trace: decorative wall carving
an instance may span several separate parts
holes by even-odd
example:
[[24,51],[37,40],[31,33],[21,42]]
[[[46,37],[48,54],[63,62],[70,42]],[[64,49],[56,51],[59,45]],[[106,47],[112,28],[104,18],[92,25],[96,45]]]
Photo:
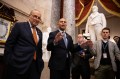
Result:
[[7,39],[11,29],[12,24],[16,21],[14,11],[14,9],[10,8],[5,5],[1,3],[0,4],[0,47],[4,47],[4,45]]

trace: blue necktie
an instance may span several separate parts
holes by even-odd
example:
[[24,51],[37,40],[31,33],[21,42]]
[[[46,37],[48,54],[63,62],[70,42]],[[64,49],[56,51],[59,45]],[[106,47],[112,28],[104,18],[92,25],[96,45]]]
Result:
[[68,40],[67,42],[66,34],[67,33],[63,32],[63,39],[66,47],[67,49]]

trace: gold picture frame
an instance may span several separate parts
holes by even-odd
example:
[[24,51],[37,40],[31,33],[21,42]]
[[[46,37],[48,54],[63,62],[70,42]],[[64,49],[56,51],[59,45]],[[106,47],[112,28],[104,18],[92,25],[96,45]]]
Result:
[[13,22],[2,18],[0,18],[0,45],[4,45],[9,35],[11,29],[12,23]]

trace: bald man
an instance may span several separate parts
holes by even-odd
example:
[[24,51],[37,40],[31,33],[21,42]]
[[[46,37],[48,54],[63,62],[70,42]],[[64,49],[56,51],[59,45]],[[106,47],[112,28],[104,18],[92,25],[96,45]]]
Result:
[[25,22],[19,22],[15,23],[15,24],[6,42],[5,47],[4,55],[5,61],[7,65],[7,70],[6,79],[40,79],[41,74],[44,64],[42,58],[42,33],[36,26],[38,25],[41,20],[41,15],[40,11],[36,10],[32,10],[30,13],[29,17],[29,21]]
[[48,64],[50,71],[50,79],[70,79],[70,53],[72,53],[73,49],[73,41],[71,36],[67,33],[66,34],[66,30],[67,24],[66,19],[62,18],[58,21],[58,29],[56,31],[50,32],[48,40],[47,49],[49,51],[51,51],[51,56],[49,62],[49,66]]
[[75,52],[72,57],[73,57],[73,61],[74,67],[72,69],[72,79],[80,79],[80,75],[82,78],[83,79],[90,79],[90,67],[89,60],[92,56],[90,52],[91,52],[92,42],[93,41],[87,40],[86,40],[82,34],[79,34],[77,37],[77,43],[73,46],[75,46],[75,48],[79,46],[80,45],[79,51]]

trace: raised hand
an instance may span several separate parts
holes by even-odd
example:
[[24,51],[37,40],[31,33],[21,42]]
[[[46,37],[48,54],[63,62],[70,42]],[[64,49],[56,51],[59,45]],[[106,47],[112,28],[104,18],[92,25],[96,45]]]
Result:
[[56,43],[62,39],[63,38],[63,34],[60,32],[58,32],[55,37],[54,42]]

